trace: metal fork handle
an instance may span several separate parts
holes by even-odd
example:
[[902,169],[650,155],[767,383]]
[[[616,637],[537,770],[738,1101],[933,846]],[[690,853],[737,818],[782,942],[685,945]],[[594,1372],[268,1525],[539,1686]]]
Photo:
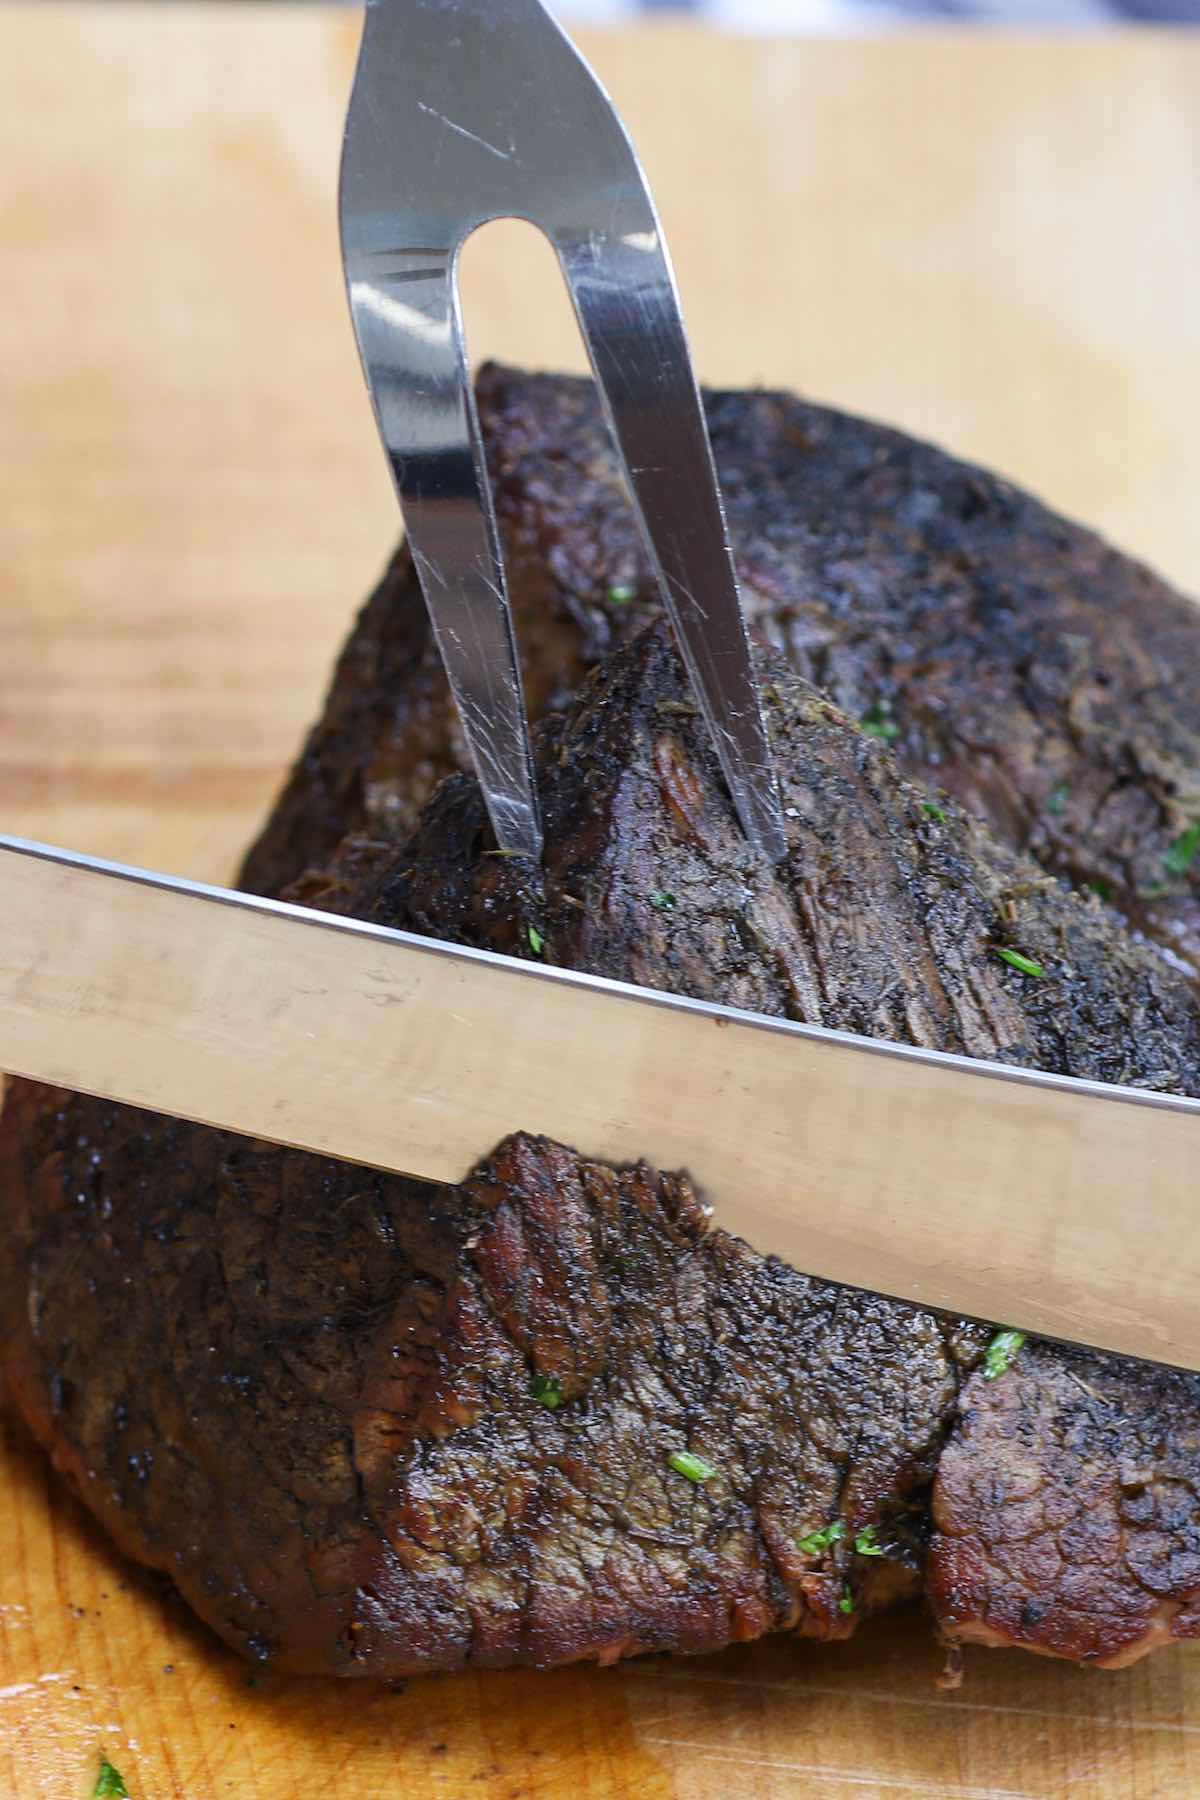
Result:
[[363,363],[430,616],[500,847],[540,857],[541,835],[521,679],[499,539],[470,381],[458,285],[460,248],[476,227],[500,217],[526,218],[551,239],[567,280],[652,564],[744,829],[772,861],[785,851],[784,832],[711,452],[673,274],[652,199],[635,152],[606,93],[539,0],[369,0],[343,155],[341,213],[347,284]]

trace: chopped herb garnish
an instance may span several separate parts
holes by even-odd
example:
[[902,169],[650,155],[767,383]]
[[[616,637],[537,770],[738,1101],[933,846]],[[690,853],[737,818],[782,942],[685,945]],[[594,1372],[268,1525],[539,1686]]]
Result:
[[531,1385],[532,1396],[542,1405],[552,1411],[561,1405],[563,1398],[562,1386],[558,1378],[539,1375],[535,1377]]
[[890,716],[890,703],[879,699],[860,720],[861,728],[868,734],[889,742],[894,740],[900,736],[900,728]]
[[1183,831],[1163,855],[1162,861],[1171,873],[1180,876],[1187,874],[1200,853],[1200,820]]
[[672,1469],[693,1483],[702,1484],[713,1478],[717,1470],[704,1459],[690,1452],[675,1452],[668,1458],[669,1464]]
[[852,1614],[855,1609],[854,1597],[848,1584],[845,1584],[838,1605],[840,1612],[847,1615]]
[[1035,978],[1045,978],[1046,971],[1043,965],[1019,951],[1001,946],[992,946],[996,955],[1018,971]]
[[874,1526],[867,1526],[855,1536],[854,1549],[856,1554],[866,1557],[883,1557],[886,1552],[876,1543]]
[[945,809],[941,805],[927,800],[923,805],[923,811],[929,816],[944,824],[949,823],[949,818]]
[[531,925],[527,929],[527,937],[529,945],[535,955],[541,956],[544,949],[545,939],[537,928]]
[[659,911],[667,911],[674,910],[676,903],[676,898],[672,893],[659,891],[650,894],[650,904]]
[[1103,902],[1108,903],[1111,899],[1111,886],[1103,880],[1095,880],[1088,883],[1090,890],[1100,898]]
[[1051,792],[1046,803],[1046,809],[1051,815],[1058,816],[1064,813],[1069,799],[1069,788],[1066,783],[1057,785]]
[[1027,1333],[1011,1328],[998,1331],[990,1341],[986,1352],[983,1373],[986,1379],[993,1380],[1003,1375],[1009,1368],[1026,1339]]
[[607,595],[608,602],[613,605],[626,605],[636,598],[637,589],[632,585],[628,584],[619,584],[609,587]]
[[818,1555],[845,1536],[846,1527],[842,1520],[838,1520],[798,1540],[798,1548],[804,1555]]
[[102,1797],[117,1796],[128,1800],[128,1790],[118,1770],[107,1760],[101,1759],[97,1778],[93,1791],[94,1800],[102,1800]]

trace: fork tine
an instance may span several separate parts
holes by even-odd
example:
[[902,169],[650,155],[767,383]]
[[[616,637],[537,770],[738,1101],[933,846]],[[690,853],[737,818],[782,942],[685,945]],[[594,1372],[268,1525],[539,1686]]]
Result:
[[641,185],[641,170],[629,151],[639,182],[601,242],[594,233],[555,231],[555,241],[644,538],[674,630],[746,835],[774,863],[786,853],[786,838],[707,426],[687,343],[674,277],[653,206]]
[[410,252],[355,257],[356,272],[350,274],[351,300],[378,423],[404,513],[407,535],[441,656],[499,847],[537,860],[541,857],[542,837],[518,655],[507,592],[504,565],[469,372],[452,253],[425,250],[414,270]]

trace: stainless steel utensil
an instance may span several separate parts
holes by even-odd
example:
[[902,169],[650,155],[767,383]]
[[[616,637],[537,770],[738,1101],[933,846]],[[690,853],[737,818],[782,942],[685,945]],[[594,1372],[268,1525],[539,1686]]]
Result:
[[470,382],[458,285],[459,253],[470,234],[488,221],[517,216],[540,226],[559,255],[661,591],[742,823],[751,842],[774,861],[784,854],[784,834],[711,450],[662,228],[635,152],[607,94],[539,0],[370,0],[346,128],[340,198],[343,253],[350,304],[362,360],[430,616],[500,848],[538,857],[541,835],[518,658],[499,539]]
[[641,1156],[662,1169],[686,1168],[712,1200],[720,1226],[815,1276],[1100,1347],[1200,1370],[1200,1219],[1194,1201],[1200,1157],[1200,1102],[1036,1073],[868,1040],[655,993],[0,838],[0,1061],[9,1071],[320,1152],[453,1182],[518,1127],[620,1164]]

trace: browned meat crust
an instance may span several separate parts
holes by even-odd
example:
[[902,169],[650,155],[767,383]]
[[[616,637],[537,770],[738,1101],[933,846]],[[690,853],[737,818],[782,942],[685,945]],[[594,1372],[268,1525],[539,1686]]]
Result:
[[[844,1547],[805,1557],[797,1539],[840,1516],[857,1525],[883,1518],[908,1564],[916,1562],[922,1509],[904,1504],[926,1484],[955,1387],[955,1334],[934,1319],[873,1301],[845,1317],[844,1295],[761,1259],[720,1233],[707,1238],[687,1184],[637,1169],[620,1176],[553,1146],[514,1139],[462,1190],[430,1190],[58,1098],[26,1094],[37,1111],[25,1177],[41,1216],[31,1265],[46,1281],[35,1337],[21,1333],[8,1366],[19,1405],[84,1498],[130,1555],[167,1570],[198,1612],[240,1651],[288,1670],[388,1676],[423,1669],[614,1658],[644,1649],[705,1650],[789,1625],[836,1637],[857,1622],[838,1609],[850,1571]],[[133,1189],[140,1161],[160,1191],[151,1215],[117,1206],[101,1237],[54,1166],[85,1182],[92,1157]],[[712,1483],[693,1486],[667,1459],[690,1447],[718,1468]],[[63,1277],[83,1220],[94,1296]],[[564,1404],[553,1411],[534,1397],[538,1378],[560,1382]],[[163,1190],[164,1157],[180,1174]]]
[[945,1630],[961,1639],[1026,1648],[1110,1668],[1121,1666],[1163,1643],[1200,1636],[1200,1392],[1197,1381],[1161,1369],[1039,1345],[1029,1346],[1002,1380],[971,1379],[962,1398],[962,1418],[940,1459],[934,1507],[936,1527],[928,1569],[929,1596]]
[[[908,772],[941,784],[991,824],[995,835],[1081,886],[1097,884],[1136,926],[1200,973],[1200,858],[1189,875],[1172,872],[1162,857],[1200,813],[1200,613],[1152,574],[1001,480],[898,433],[778,394],[709,394],[710,425],[751,618],[803,672],[850,713],[898,732],[894,748]],[[562,701],[587,669],[657,610],[589,383],[488,369],[478,387],[534,717]],[[327,857],[347,830],[394,839],[405,836],[436,781],[462,759],[409,561],[402,551],[363,616],[334,686],[329,708],[244,873],[249,887],[271,893]]]
[[[20,1408],[92,1508],[130,1553],[169,1572],[196,1609],[236,1647],[288,1669],[388,1675],[408,1670],[711,1648],[777,1628],[837,1636],[906,1587],[922,1564],[930,1482],[982,1333],[922,1312],[814,1282],[704,1226],[686,1182],[647,1170],[611,1171],[555,1146],[513,1138],[460,1189],[433,1188],[80,1099],[18,1086],[0,1129],[0,1296],[12,1325],[5,1366]],[[476,785],[464,776],[443,785],[405,847],[360,838],[304,883],[311,896],[345,911],[532,956],[531,923],[552,960],[800,1018],[1082,1074],[1200,1092],[1200,1012],[1189,987],[1096,902],[1070,895],[1034,865],[995,845],[951,804],[941,819],[898,776],[887,752],[776,659],[764,667],[770,726],[784,781],[791,849],[780,872],[759,869],[743,847],[670,645],[656,627],[603,664],[568,711],[538,732],[538,768],[549,841],[545,876],[490,852]],[[1166,1442],[1169,1420],[1118,1408],[1091,1455],[1116,1471],[1127,1446]],[[1045,961],[1046,981],[1023,978],[993,954],[1006,941]],[[1056,1452],[1045,1456],[1044,1487],[1067,1505],[1074,1467]],[[1191,1522],[1165,1508],[1163,1556],[1189,1554]],[[987,1511],[961,1519],[962,1554],[1005,1522]],[[1133,1574],[1117,1566],[1107,1615],[1124,1624]],[[695,1483],[669,1461],[685,1449],[713,1466],[712,1480]],[[805,1551],[800,1540],[837,1520],[845,1535]],[[1100,1659],[1118,1649],[1100,1629],[1080,1652]],[[855,1551],[869,1525],[885,1558]],[[1161,1390],[1172,1407],[1200,1383]],[[1173,1479],[1171,1464],[1154,1462],[1150,1483]]]
[[[930,814],[923,792],[902,781],[885,750],[775,657],[762,658],[765,702],[786,813],[789,855],[777,871],[762,867],[741,838],[664,629],[656,625],[602,666],[570,709],[541,728],[539,788],[548,836],[544,872],[491,852],[477,784],[464,776],[443,783],[411,841],[398,851],[349,842],[356,913],[430,935],[527,956],[531,924],[556,962],[649,986],[896,1040],[1100,1079],[1192,1092],[1200,1077],[1200,1014],[1188,986],[1150,951],[1128,941],[1108,908],[1070,894],[1033,863],[999,846],[952,803]],[[994,952],[1007,944],[1044,963],[1048,981],[1016,976]],[[310,873],[303,891],[336,911],[343,859],[334,857],[329,891]]]

